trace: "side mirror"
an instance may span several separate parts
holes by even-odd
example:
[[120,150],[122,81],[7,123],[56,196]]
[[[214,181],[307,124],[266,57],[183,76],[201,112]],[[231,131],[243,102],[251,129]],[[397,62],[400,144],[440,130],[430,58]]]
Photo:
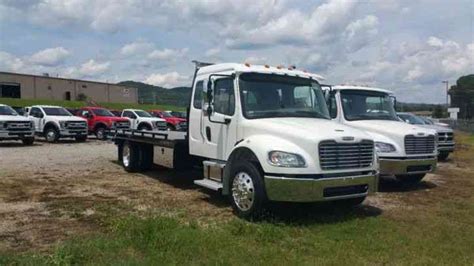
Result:
[[41,113],[37,115],[37,118],[44,118],[44,114],[42,113]]
[[207,97],[207,101],[208,103],[206,111],[208,116],[210,116],[213,112],[213,83],[210,76],[207,86],[207,92],[206,90]]

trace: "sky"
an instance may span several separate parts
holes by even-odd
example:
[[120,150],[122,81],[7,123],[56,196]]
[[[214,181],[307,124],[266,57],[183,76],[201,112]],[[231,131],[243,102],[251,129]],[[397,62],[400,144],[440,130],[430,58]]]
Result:
[[114,82],[133,80],[166,87],[190,86],[193,70],[192,60],[295,66],[324,76],[326,84],[352,84],[374,86],[393,90],[400,101],[426,103],[444,103],[446,98],[444,79],[453,84],[461,75],[474,74],[474,0],[359,0],[220,0],[8,0],[0,0],[0,71],[36,74],[48,73],[52,76]]

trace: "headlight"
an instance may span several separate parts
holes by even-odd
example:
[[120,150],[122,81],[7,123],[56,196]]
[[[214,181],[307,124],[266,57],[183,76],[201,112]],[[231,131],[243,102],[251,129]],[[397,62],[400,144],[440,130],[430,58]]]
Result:
[[396,150],[396,149],[392,144],[381,142],[375,142],[375,146],[376,152],[387,153],[395,152]]
[[160,121],[158,121],[155,123],[156,127],[166,127],[166,122]]
[[279,151],[270,151],[268,155],[269,163],[272,165],[280,167],[305,167],[306,165],[305,161],[301,155]]
[[59,123],[61,128],[66,128],[66,123],[68,122],[64,121],[60,121]]

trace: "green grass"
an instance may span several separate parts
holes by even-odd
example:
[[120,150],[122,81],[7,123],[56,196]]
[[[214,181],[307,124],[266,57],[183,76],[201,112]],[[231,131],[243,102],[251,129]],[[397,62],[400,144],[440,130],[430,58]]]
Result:
[[[64,107],[69,108],[77,108],[87,106],[87,102],[77,101],[60,101],[56,100],[36,99],[24,99],[4,98],[0,98],[0,103],[12,106],[22,107],[36,105],[55,105]],[[171,110],[182,111],[186,108],[167,105],[154,105],[117,103],[99,103],[100,106],[111,109],[117,109],[134,108],[148,110],[154,109],[165,110]]]

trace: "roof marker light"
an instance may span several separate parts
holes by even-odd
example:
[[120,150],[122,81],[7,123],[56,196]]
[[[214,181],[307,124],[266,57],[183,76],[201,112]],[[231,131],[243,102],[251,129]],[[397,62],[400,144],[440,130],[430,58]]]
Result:
[[279,65],[275,68],[280,69],[284,68],[283,67],[282,65]]
[[266,64],[263,66],[266,68],[270,68],[270,66]]
[[250,64],[248,63],[243,64],[247,67],[250,67]]

